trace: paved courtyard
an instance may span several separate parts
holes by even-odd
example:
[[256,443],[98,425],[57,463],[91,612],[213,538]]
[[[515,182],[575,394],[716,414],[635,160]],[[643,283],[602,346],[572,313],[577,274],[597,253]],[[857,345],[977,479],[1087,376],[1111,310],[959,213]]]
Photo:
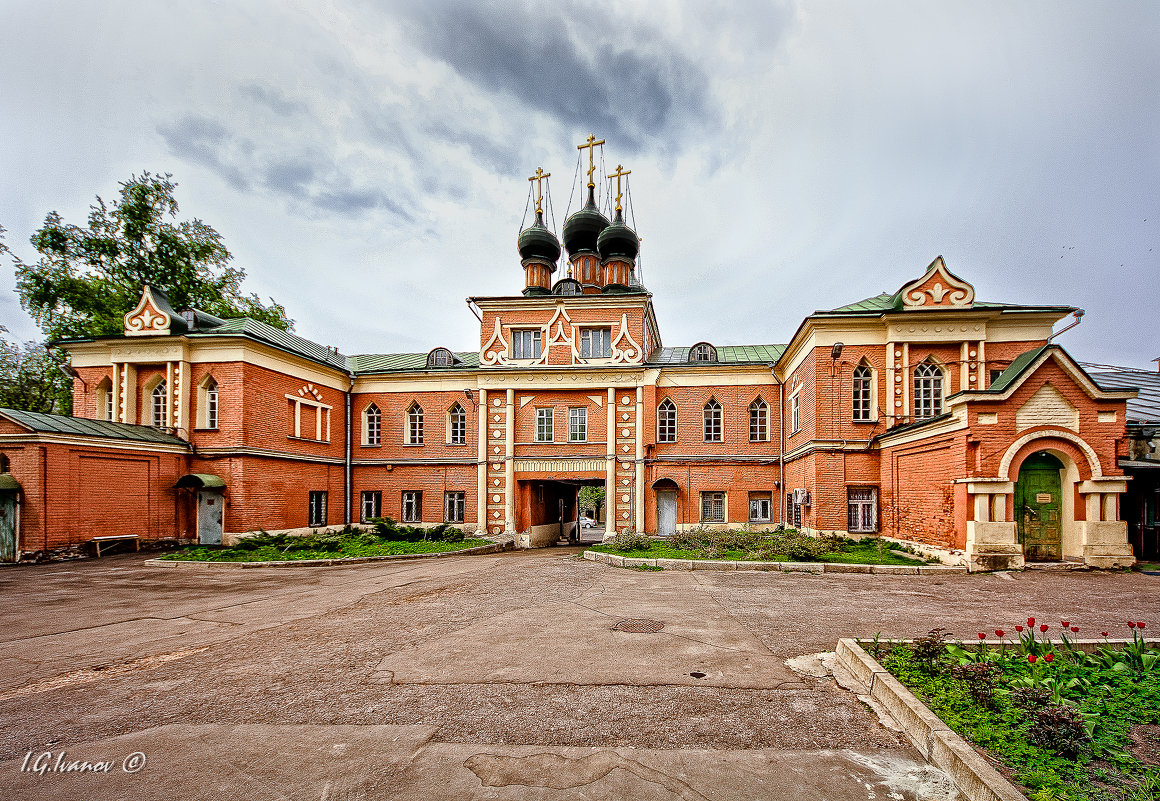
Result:
[[[965,638],[1033,616],[1054,623],[1065,617],[1089,633],[1132,619],[1156,619],[1160,578],[1138,574],[1045,573],[931,576],[625,570],[576,559],[576,548],[346,567],[251,570],[164,570],[142,566],[143,555],[0,570],[6,618],[0,633],[0,792],[18,799],[218,799],[324,799],[935,799],[954,799],[954,790],[871,711],[830,679],[801,675],[786,667],[785,659],[832,649],[840,636],[915,636],[941,625]],[[109,774],[37,774],[24,763],[29,751],[64,760],[113,761]],[[664,624],[656,633],[615,630],[624,619],[649,619]],[[137,772],[125,772],[122,761],[140,751],[147,761]]]

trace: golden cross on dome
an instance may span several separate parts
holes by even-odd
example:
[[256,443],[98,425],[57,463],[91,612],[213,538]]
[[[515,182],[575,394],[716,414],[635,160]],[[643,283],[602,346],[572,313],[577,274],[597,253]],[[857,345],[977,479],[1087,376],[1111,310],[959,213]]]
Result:
[[542,184],[543,180],[550,177],[550,173],[544,173],[541,167],[537,167],[536,173],[527,180],[537,182],[537,200],[536,213],[539,215],[543,213],[542,204],[543,197]]
[[617,181],[617,189],[616,204],[615,208],[618,213],[623,211],[621,201],[622,196],[621,185],[621,178],[631,174],[631,171],[625,171],[622,166],[618,164],[614,173],[606,176],[610,178],[616,177]]
[[590,134],[587,138],[586,143],[578,145],[578,149],[582,150],[586,148],[589,150],[589,167],[587,171],[588,179],[588,189],[595,189],[593,177],[595,171],[593,151],[595,146],[601,145],[605,144],[605,140],[596,140],[594,134]]

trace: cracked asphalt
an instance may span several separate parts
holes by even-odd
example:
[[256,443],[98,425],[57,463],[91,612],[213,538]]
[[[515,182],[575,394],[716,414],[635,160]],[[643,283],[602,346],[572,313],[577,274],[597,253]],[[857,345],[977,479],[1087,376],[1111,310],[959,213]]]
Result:
[[[218,798],[225,792],[209,781],[226,746],[269,774],[253,798],[573,798],[581,788],[588,797],[854,798],[894,792],[901,798],[955,798],[953,790],[867,708],[828,679],[797,675],[785,666],[786,658],[833,649],[839,636],[912,637],[940,625],[965,638],[1034,616],[1055,625],[1064,617],[1087,633],[1157,616],[1160,579],[1136,573],[1071,573],[923,576],[624,570],[581,560],[564,549],[476,557],[316,568],[252,570],[157,569],[143,566],[144,555],[0,569],[0,594],[9,613],[0,635],[0,784],[13,798]],[[27,753],[103,754],[130,745],[152,755],[143,773],[97,778],[37,776],[21,768]],[[314,753],[326,742],[326,770],[280,767],[269,749]],[[613,625],[627,618],[660,620],[665,626],[653,635],[615,631]],[[812,763],[797,780],[771,788],[757,764],[792,773]],[[362,759],[341,757],[357,742]],[[253,742],[272,743],[259,760]]]

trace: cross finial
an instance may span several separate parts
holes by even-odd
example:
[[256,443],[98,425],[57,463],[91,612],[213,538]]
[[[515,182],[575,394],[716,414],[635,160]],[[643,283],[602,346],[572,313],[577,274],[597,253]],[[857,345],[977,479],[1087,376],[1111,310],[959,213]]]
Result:
[[543,180],[550,177],[550,173],[544,173],[541,167],[537,167],[536,173],[527,180],[537,182],[537,199],[536,212],[538,216],[543,214],[542,202],[543,198],[542,185]]
[[588,188],[591,190],[595,188],[593,177],[595,171],[593,150],[595,146],[601,145],[605,144],[605,140],[596,140],[595,135],[591,133],[587,138],[586,143],[578,145],[578,149],[582,150],[586,148],[589,150],[589,167],[587,171],[588,179]]
[[623,166],[618,164],[614,173],[606,176],[610,178],[616,177],[617,181],[617,192],[615,209],[618,213],[623,211],[621,202],[622,194],[621,179],[625,176],[630,175],[631,171],[623,170]]

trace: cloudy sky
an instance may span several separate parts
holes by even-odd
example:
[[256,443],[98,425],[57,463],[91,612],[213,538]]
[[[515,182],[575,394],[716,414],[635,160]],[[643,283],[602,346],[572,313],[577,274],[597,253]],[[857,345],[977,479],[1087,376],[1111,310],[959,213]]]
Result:
[[[548,170],[556,227],[562,224],[574,185],[578,145],[590,132],[605,140],[604,164],[630,169],[633,212],[641,236],[643,279],[653,293],[666,345],[786,342],[804,315],[897,288],[942,254],[951,270],[975,284],[980,299],[1083,306],[1084,323],[1059,340],[1082,360],[1146,367],[1159,353],[1160,249],[1160,5],[1155,2],[712,2],[550,3],[347,0],[330,5],[290,0],[91,3],[6,0],[0,6],[0,217],[9,245],[28,261],[36,257],[27,239],[51,209],[80,224],[95,196],[115,197],[118,181],[145,170],[173,173],[183,217],[199,217],[218,229],[248,277],[245,289],[286,304],[300,334],[350,353],[477,348],[477,326],[464,297],[518,292],[523,282],[515,245],[535,167]],[[24,338],[37,333],[14,296],[11,266],[0,275],[0,322]]]

